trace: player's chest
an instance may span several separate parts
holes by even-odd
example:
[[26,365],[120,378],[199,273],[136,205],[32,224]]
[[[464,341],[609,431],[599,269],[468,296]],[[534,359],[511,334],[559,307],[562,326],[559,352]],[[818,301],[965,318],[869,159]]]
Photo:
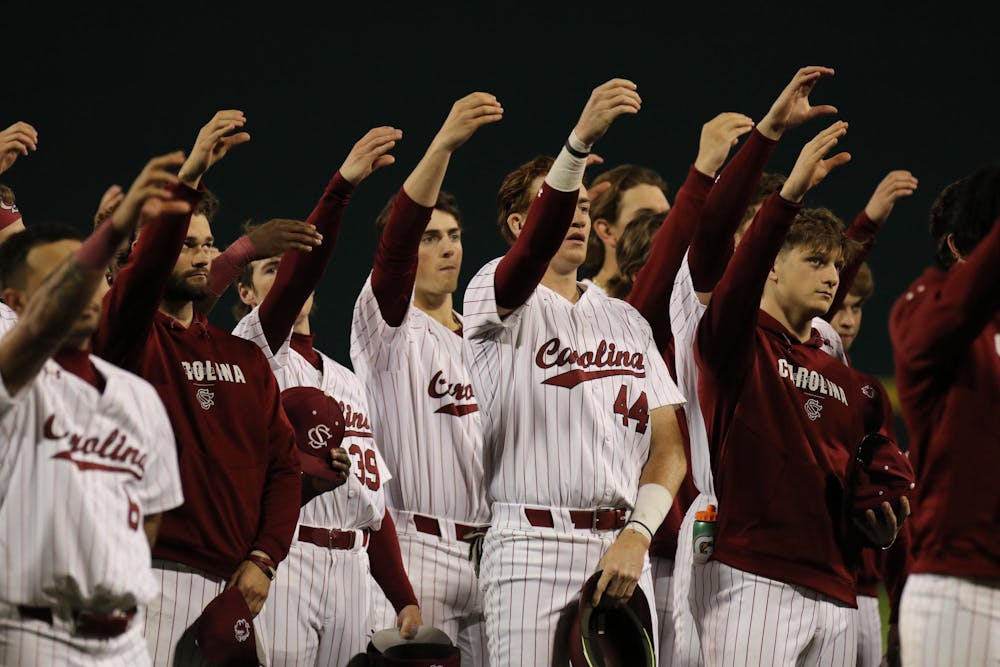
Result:
[[478,406],[471,378],[462,360],[461,339],[452,333],[448,332],[456,341],[434,339],[423,344],[412,344],[408,373],[411,392],[434,413],[450,418],[460,419],[478,412]]

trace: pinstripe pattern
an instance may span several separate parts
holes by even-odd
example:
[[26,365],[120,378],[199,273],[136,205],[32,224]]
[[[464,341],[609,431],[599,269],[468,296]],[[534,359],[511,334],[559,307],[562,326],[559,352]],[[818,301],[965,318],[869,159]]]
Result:
[[[492,500],[555,507],[631,506],[635,499],[642,466],[647,457],[651,431],[613,411],[617,398],[624,395],[627,408],[645,392],[649,410],[685,401],[669,376],[648,324],[634,308],[597,290],[587,289],[575,305],[541,284],[524,305],[501,321],[494,300],[493,277],[499,259],[489,263],[471,280],[465,295],[465,359],[473,379],[483,417],[485,475]],[[597,363],[601,345],[642,358],[641,371],[620,363]],[[560,376],[582,371],[614,374],[583,381],[571,387],[550,384]],[[580,363],[556,363],[555,358],[567,349],[578,352]],[[539,366],[539,358],[550,367]]]
[[[453,530],[449,532],[451,539],[437,537],[418,532],[413,525],[412,513],[390,510],[397,529],[403,562],[421,606],[421,612],[425,624],[433,625],[446,633],[462,652],[462,664],[468,666],[487,665],[485,625],[478,581],[469,558],[469,545],[455,540]],[[376,583],[372,589],[373,604],[371,618],[372,631],[395,626],[396,613]]]
[[[274,659],[280,665],[309,665],[310,656],[319,656],[321,664],[344,664],[353,654],[365,650],[369,620],[370,579],[367,553],[324,549],[308,544],[299,544],[296,536],[274,586],[273,594],[284,597],[280,608],[266,613],[274,616]],[[375,490],[360,480],[369,476],[356,455],[351,458],[360,468],[344,485],[311,499],[300,511],[300,525],[342,530],[363,529],[379,530],[385,510],[385,485],[393,478],[374,441],[365,387],[354,373],[321,353],[322,371],[318,370],[290,346],[291,331],[280,349],[273,353],[267,345],[257,307],[237,324],[233,334],[255,342],[267,357],[281,390],[299,386],[317,387],[340,403],[347,420],[347,434],[340,445],[350,452],[354,446],[365,452],[372,450],[377,462],[379,482]],[[337,662],[323,662],[325,656],[336,656]]]
[[[483,593],[490,660],[492,667],[551,665],[556,627],[561,612],[569,603],[576,604],[579,592],[617,536],[615,531],[574,530],[566,513],[553,510],[556,526],[550,529],[532,527],[524,517],[523,506],[495,502],[493,509],[493,522],[485,540],[480,582]],[[647,559],[640,581],[640,587],[650,602],[651,613],[655,615],[651,570]],[[654,643],[658,645],[658,634],[654,632]]]
[[97,599],[121,609],[147,603],[157,595],[157,583],[149,567],[150,550],[142,525],[142,518],[177,506],[183,501],[173,434],[162,403],[148,382],[92,356],[94,365],[107,381],[103,393],[49,359],[34,380],[12,399],[0,382],[0,564],[0,601],[33,606],[62,605],[86,609]]
[[877,597],[858,595],[857,600],[858,606],[857,623],[858,629],[857,633],[858,639],[857,658],[856,663],[857,667],[877,667],[881,664],[883,652],[882,641],[882,627],[879,606],[879,601]]
[[857,647],[857,611],[805,587],[789,585],[735,569],[714,560],[696,567],[692,587],[703,605],[693,610],[701,639],[704,663],[710,667],[726,665],[788,665],[846,666],[855,664]]
[[368,555],[364,548],[357,546],[352,550],[335,550],[300,542],[294,544],[274,583],[267,605],[262,615],[270,632],[271,663],[273,667],[310,667],[314,665],[345,665],[354,655],[364,652],[367,645],[368,610],[370,603],[370,575]]
[[[195,643],[194,624],[206,606],[225,589],[226,581],[178,563],[159,560],[153,560],[153,569],[159,578],[161,596],[152,602],[147,610],[144,634],[154,664],[158,667],[172,667],[179,665],[198,667],[208,667]],[[268,636],[262,612],[253,621],[258,656],[264,665],[269,665],[267,644]]]
[[1000,665],[1000,579],[973,579],[921,573],[908,576],[902,597],[899,623],[903,665],[916,667],[943,665]]
[[17,314],[4,303],[0,301],[0,339],[17,323]]
[[671,606],[672,598],[673,560],[655,556],[650,557],[659,635],[659,651],[657,655],[657,666],[662,667],[672,667],[674,663],[674,624]]
[[[476,406],[475,396],[465,397],[462,387],[471,387],[469,375],[462,360],[462,338],[413,305],[409,307],[405,318],[398,328],[389,326],[382,317],[368,277],[356,303],[352,322],[351,359],[357,373],[367,387],[375,436],[390,468],[396,473],[396,483],[387,489],[389,506],[428,515],[446,517],[468,524],[488,524],[489,510],[483,483],[480,418],[479,410],[458,415],[441,412],[453,406],[463,412]],[[453,385],[459,385],[458,396],[446,393]],[[432,397],[429,389],[433,386],[437,395]]]

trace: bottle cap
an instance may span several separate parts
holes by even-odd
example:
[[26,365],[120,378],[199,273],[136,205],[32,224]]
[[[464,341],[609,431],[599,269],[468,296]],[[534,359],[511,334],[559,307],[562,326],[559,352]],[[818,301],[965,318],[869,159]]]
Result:
[[696,512],[694,520],[706,522],[717,522],[717,512],[715,506],[711,504],[708,504],[705,510],[700,510]]

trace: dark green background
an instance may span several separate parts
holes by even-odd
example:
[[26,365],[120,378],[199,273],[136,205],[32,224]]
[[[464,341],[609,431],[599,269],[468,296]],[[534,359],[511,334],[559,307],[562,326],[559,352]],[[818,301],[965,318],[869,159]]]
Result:
[[[893,371],[886,324],[890,304],[931,258],[926,229],[928,207],[944,185],[997,155],[995,25],[960,4],[872,6],[860,11],[811,2],[792,8],[696,3],[680,12],[663,4],[605,3],[598,8],[474,3],[400,6],[374,3],[348,11],[337,5],[308,10],[291,3],[201,9],[176,3],[135,7],[67,8],[37,3],[4,5],[5,64],[2,123],[29,120],[40,132],[40,149],[1,178],[14,187],[28,222],[55,219],[87,225],[103,189],[112,182],[127,185],[150,155],[189,148],[200,126],[219,108],[239,108],[247,114],[252,143],[239,148],[205,179],[223,201],[214,231],[222,244],[230,242],[244,218],[304,217],[356,139],[374,124],[394,124],[406,132],[394,166],[376,174],[355,194],[334,259],[319,289],[318,346],[346,363],[353,302],[369,268],[375,241],[371,220],[383,203],[400,185],[456,98],[477,89],[497,94],[507,111],[501,124],[485,129],[456,155],[446,182],[465,211],[465,257],[462,284],[487,260],[505,251],[495,226],[495,192],[506,171],[538,153],[555,153],[572,127],[592,87],[615,75],[636,80],[645,105],[640,115],[620,121],[596,148],[610,165],[633,161],[658,169],[671,184],[671,199],[695,154],[701,124],[720,111],[742,111],[758,120],[799,65],[830,64],[838,73],[815,90],[814,101],[836,104],[851,127],[843,146],[855,159],[812,193],[809,204],[830,206],[846,219],[853,218],[887,170],[905,167],[921,179],[918,194],[898,206],[871,257],[877,285],[853,359],[859,368],[885,376]],[[822,127],[818,122],[787,135],[769,168],[788,172],[801,145]],[[219,307],[212,317],[229,328],[228,307]]]

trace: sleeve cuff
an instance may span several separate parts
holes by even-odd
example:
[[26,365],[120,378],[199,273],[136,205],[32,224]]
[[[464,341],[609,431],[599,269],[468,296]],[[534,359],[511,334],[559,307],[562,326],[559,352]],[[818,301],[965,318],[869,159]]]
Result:
[[338,169],[327,187],[327,192],[330,194],[335,194],[347,198],[353,193],[355,186],[342,176]]

